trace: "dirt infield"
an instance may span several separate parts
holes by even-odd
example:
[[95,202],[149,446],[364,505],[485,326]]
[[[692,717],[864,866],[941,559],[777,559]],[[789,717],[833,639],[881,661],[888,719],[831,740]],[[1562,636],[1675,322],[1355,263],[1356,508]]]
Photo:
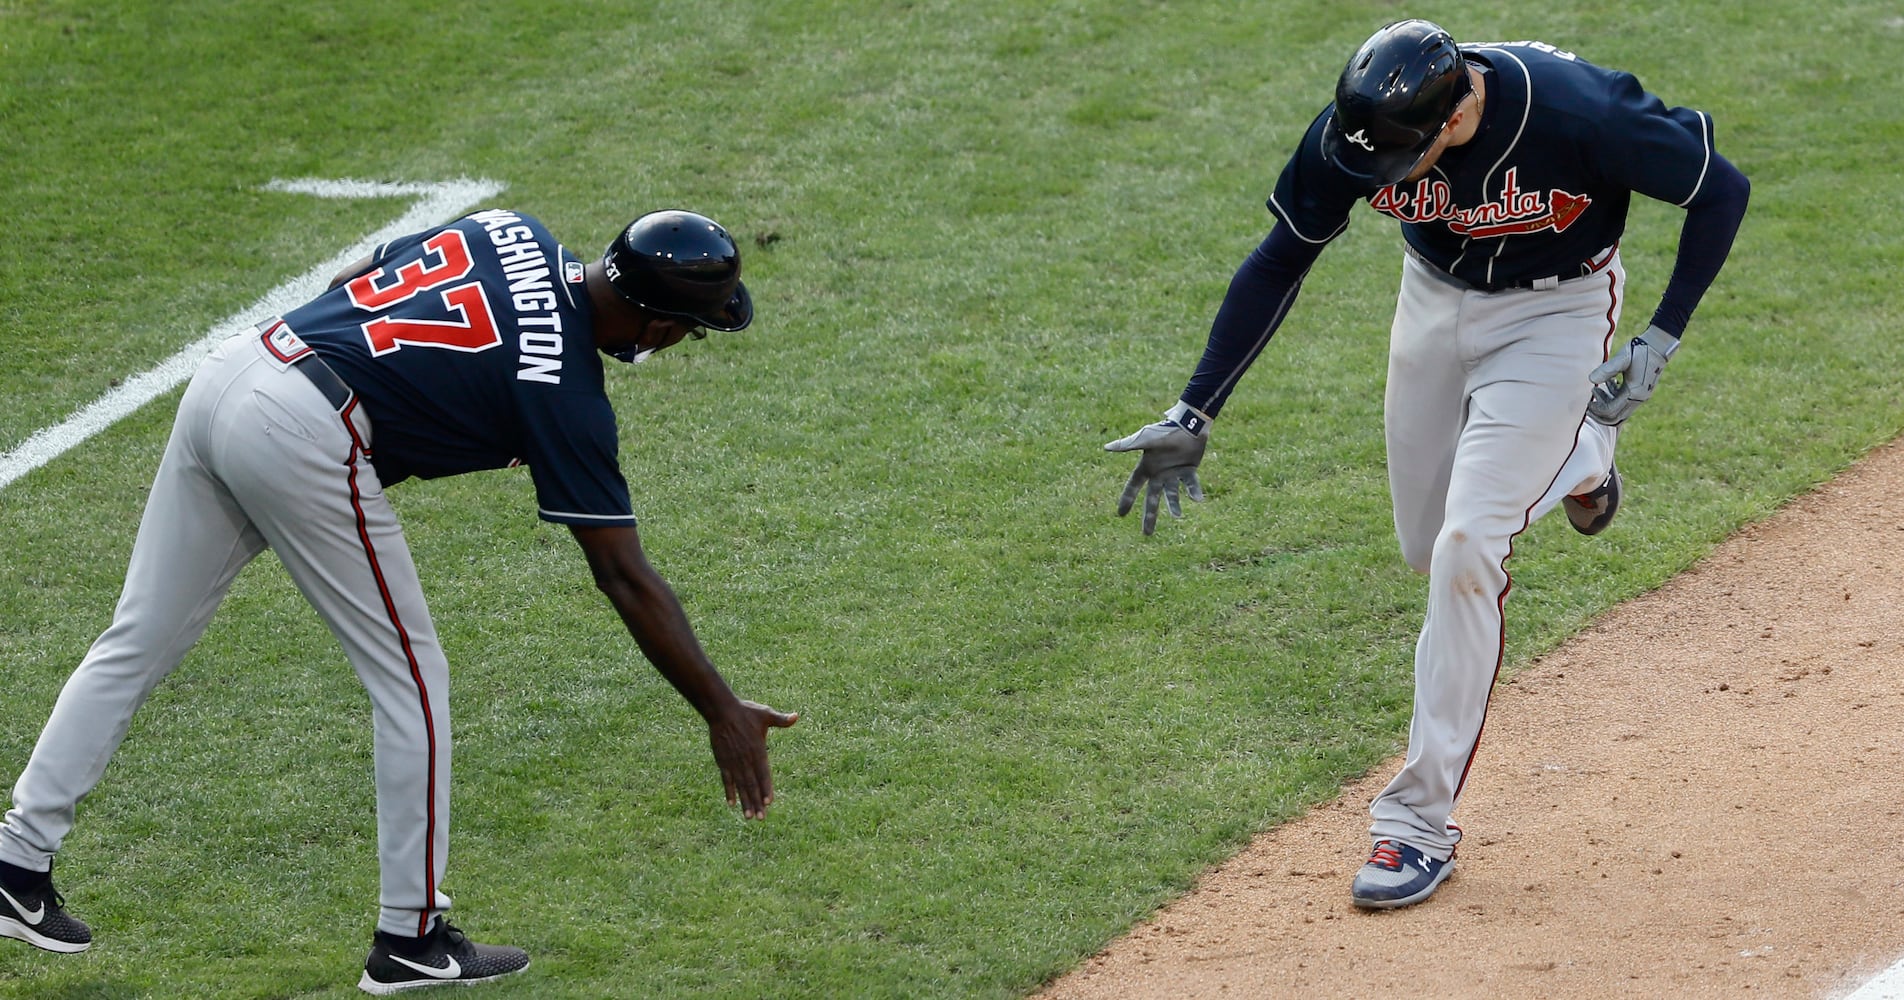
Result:
[[1400,765],[1387,761],[1337,800],[1268,833],[1204,876],[1196,889],[1037,995],[1045,1000],[1160,998],[1377,998],[1840,997],[1904,954],[1904,848],[1897,832],[1904,744],[1904,442],[1881,448],[1836,480],[1727,542],[1706,560],[1657,591],[1612,611],[1575,639],[1497,688],[1480,753],[1456,817],[1466,831],[1453,876],[1425,905],[1370,914],[1350,906],[1347,885],[1366,854],[1367,803]]

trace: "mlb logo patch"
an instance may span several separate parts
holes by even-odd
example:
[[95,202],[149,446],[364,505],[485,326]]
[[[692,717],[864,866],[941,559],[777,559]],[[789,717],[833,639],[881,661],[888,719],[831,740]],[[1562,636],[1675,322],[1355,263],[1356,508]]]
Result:
[[572,260],[564,262],[564,277],[567,283],[580,284],[584,281],[584,266],[582,262]]
[[263,341],[268,350],[282,362],[291,362],[313,351],[280,319],[265,330]]

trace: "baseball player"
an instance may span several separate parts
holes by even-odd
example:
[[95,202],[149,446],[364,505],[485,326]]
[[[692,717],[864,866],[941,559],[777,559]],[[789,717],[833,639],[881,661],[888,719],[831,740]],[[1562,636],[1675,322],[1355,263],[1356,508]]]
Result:
[[406,542],[383,488],[404,479],[527,465],[542,519],[569,527],[600,587],[651,663],[705,718],[728,801],[758,819],[774,799],[765,734],[798,718],[736,697],[703,651],[671,589],[645,559],[618,459],[618,435],[599,353],[634,362],[707,329],[738,332],[754,315],[729,233],[704,216],[674,210],[645,214],[620,231],[598,261],[578,259],[531,216],[492,209],[384,244],[344,272],[317,299],[219,345],[188,386],[149,496],[114,619],[66,683],[0,824],[0,933],[58,953],[84,951],[92,936],[52,886],[50,863],[141,703],[195,643],[239,570],[269,546],[337,638],[372,700],[381,910],[360,987],[371,994],[491,979],[527,968],[525,951],[473,943],[444,920],[451,768],[448,671]]
[[[1352,901],[1365,909],[1406,906],[1427,899],[1450,873],[1461,831],[1450,819],[1477,747],[1504,647],[1503,608],[1511,582],[1505,566],[1517,534],[1558,504],[1582,534],[1602,532],[1618,509],[1623,484],[1613,459],[1620,426],[1651,395],[1696,306],[1721,268],[1746,209],[1750,184],[1715,148],[1713,122],[1704,112],[1668,107],[1628,74],[1600,68],[1551,45],[1534,42],[1460,45],[1433,23],[1412,19],[1382,27],[1359,48],[1338,79],[1335,101],[1310,124],[1267,200],[1276,225],[1238,270],[1214,321],[1204,354],[1180,400],[1159,421],[1105,447],[1142,455],[1117,508],[1123,516],[1145,488],[1143,531],[1153,531],[1161,498],[1180,517],[1179,491],[1203,499],[1197,473],[1214,417],[1288,313],[1311,263],[1347,225],[1357,200],[1400,221],[1406,253],[1391,334],[1385,403],[1387,460],[1396,531],[1405,562],[1429,577],[1428,611],[1416,646],[1414,710],[1405,765],[1371,805],[1373,850],[1353,880]],[[1686,210],[1671,277],[1646,329],[1622,344],[1615,339],[1626,278],[1617,248],[1634,192]]]

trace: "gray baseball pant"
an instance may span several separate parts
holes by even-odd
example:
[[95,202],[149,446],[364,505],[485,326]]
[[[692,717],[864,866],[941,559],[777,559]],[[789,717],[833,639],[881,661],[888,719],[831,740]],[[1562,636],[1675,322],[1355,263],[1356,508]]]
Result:
[[1588,374],[1607,357],[1621,311],[1625,271],[1615,250],[1599,272],[1542,289],[1484,293],[1455,285],[1407,256],[1392,331],[1385,408],[1388,466],[1398,540],[1408,565],[1429,575],[1428,611],[1416,646],[1414,703],[1407,756],[1400,772],[1371,804],[1371,839],[1402,841],[1439,860],[1450,858],[1462,833],[1450,819],[1481,737],[1491,692],[1505,650],[1504,607],[1510,585],[1506,564],[1517,536],[1567,496],[1598,487],[1613,462],[1618,430],[1584,418],[1591,390]]
[[354,395],[341,411],[305,376],[249,332],[223,342],[201,366],[186,391],[143,515],[115,617],[66,683],[13,794],[13,805],[0,828],[0,860],[44,872],[74,822],[76,804],[96,786],[138,708],[196,642],[239,571],[267,546],[276,552],[296,585],[335,634],[372,701],[380,873],[380,930],[418,936],[452,901],[438,889],[447,863],[450,771],[448,672],[406,542],[367,453],[372,430]]

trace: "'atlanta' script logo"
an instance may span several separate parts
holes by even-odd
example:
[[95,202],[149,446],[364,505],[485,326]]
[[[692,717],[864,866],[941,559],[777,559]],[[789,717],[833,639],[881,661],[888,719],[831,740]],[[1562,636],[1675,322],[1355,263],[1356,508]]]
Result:
[[1544,197],[1538,192],[1522,191],[1518,185],[1517,168],[1510,168],[1504,175],[1502,192],[1496,200],[1471,207],[1456,206],[1447,182],[1422,178],[1411,195],[1396,184],[1382,189],[1369,199],[1372,207],[1405,223],[1444,222],[1453,233],[1479,239],[1534,233],[1549,229],[1560,233],[1574,223],[1591,203],[1591,197],[1553,189]]

